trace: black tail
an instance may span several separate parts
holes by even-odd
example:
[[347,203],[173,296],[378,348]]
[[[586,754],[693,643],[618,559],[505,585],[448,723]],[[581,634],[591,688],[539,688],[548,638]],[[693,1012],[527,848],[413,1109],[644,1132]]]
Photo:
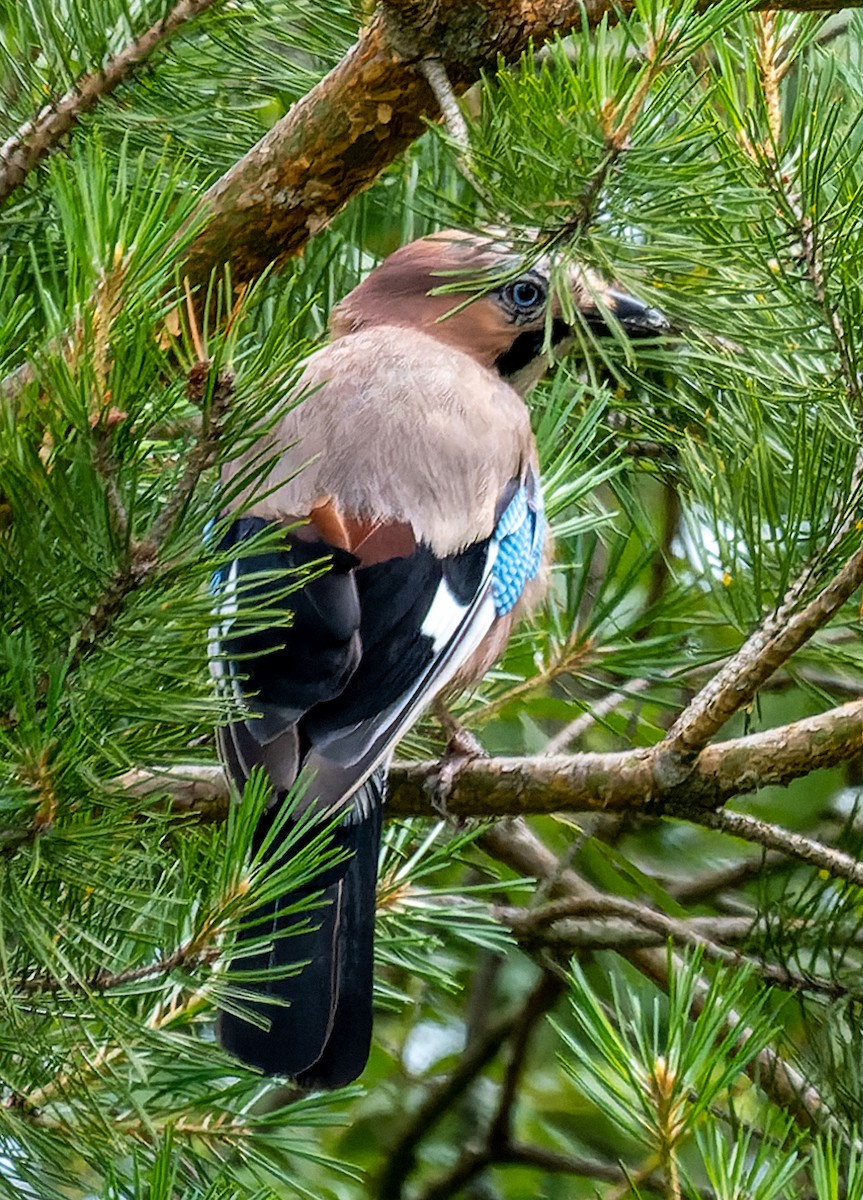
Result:
[[[252,936],[259,937],[269,926],[274,940],[264,951],[236,961],[236,974],[305,963],[298,975],[244,983],[246,988],[260,993],[261,999],[242,1004],[269,1025],[265,1029],[225,1010],[220,1013],[216,1032],[223,1047],[247,1064],[258,1067],[269,1075],[285,1075],[307,1088],[336,1088],[355,1080],[364,1069],[370,1050],[372,1023],[373,946],[377,865],[382,818],[383,772],[378,771],[356,792],[349,817],[334,831],[334,845],[351,853],[351,858],[253,914],[251,930],[239,934],[238,945]],[[303,914],[284,914],[283,909],[316,892],[323,892],[322,907]],[[313,928],[293,935],[287,931],[310,922]]]

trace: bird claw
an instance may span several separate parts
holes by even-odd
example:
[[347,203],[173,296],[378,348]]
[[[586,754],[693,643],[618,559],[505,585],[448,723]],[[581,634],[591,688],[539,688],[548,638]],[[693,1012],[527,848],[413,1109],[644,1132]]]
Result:
[[[447,745],[436,772],[429,781],[432,808],[444,819],[450,819],[448,803],[457,775],[466,764],[478,758],[488,758],[487,753],[478,739],[452,716],[442,703],[438,702],[434,707],[435,714],[448,735]],[[460,825],[464,824],[464,818],[454,818]]]

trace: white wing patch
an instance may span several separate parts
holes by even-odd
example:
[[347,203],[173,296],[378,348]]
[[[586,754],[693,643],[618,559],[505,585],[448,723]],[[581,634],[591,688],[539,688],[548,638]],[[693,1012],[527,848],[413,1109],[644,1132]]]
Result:
[[421,633],[433,641],[433,651],[435,655],[447,644],[463,620],[469,606],[461,604],[450,590],[445,580],[442,579],[436,591],[434,598],[421,626]]
[[228,637],[238,610],[237,589],[238,562],[235,558],[231,563],[227,576],[224,580],[219,572],[214,576],[211,589],[217,597],[219,602],[214,614],[220,622],[209,629],[208,655],[209,670],[218,690],[229,686],[238,705],[244,705],[244,695],[236,676],[233,661],[226,661],[222,643]]

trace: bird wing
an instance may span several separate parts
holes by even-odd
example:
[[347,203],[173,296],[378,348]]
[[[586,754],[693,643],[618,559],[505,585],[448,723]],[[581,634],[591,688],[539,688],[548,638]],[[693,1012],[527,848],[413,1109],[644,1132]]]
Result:
[[[234,700],[236,716],[218,732],[222,761],[240,788],[255,765],[267,770],[275,804],[302,772],[309,780],[297,809],[344,815],[332,836],[346,857],[310,885],[321,904],[311,923],[297,908],[307,893],[298,888],[254,910],[233,947],[232,975],[257,997],[242,1002],[252,1019],[224,1009],[218,1022],[221,1045],[267,1073],[288,1075],[304,1086],[333,1087],[355,1078],[366,1061],[371,1030],[375,876],[386,763],[400,736],[438,692],[456,677],[487,665],[527,581],[539,572],[544,528],[529,420],[517,395],[465,356],[453,351],[442,363],[440,346],[420,337],[399,342],[376,331],[318,351],[305,382],[317,390],[276,424],[267,451],[275,465],[257,497],[243,496],[244,514],[234,521],[221,543],[223,563],[213,582],[218,611],[210,642],[213,674]],[[260,848],[274,819],[272,811],[263,815],[254,840]],[[269,864],[282,862],[282,847],[266,843]],[[226,472],[244,469],[241,459]]]
[[[528,580],[538,573],[542,554],[543,522],[538,480],[530,467],[523,478],[509,479],[500,494],[498,519],[493,534],[452,555],[439,556],[402,527],[366,531],[350,551],[305,532],[303,538],[286,528],[281,545],[262,553],[256,544],[268,524],[260,518],[241,518],[232,526],[222,547],[237,553],[222,569],[216,587],[220,597],[220,621],[214,639],[214,665],[220,681],[227,682],[246,711],[222,738],[226,758],[240,785],[254,765],[265,765],[276,790],[289,788],[302,765],[315,781],[309,787],[326,808],[349,797],[387,756],[424,707],[474,657],[496,622],[510,613]],[[236,625],[239,595],[265,611],[250,628]],[[378,543],[387,542],[411,550],[378,561]],[[286,582],[306,574],[302,587],[286,590]]]

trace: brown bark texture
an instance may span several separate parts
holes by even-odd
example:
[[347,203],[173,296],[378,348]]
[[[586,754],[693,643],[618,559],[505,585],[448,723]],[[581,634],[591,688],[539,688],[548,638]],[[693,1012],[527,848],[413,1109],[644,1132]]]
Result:
[[[398,816],[427,816],[437,808],[455,817],[502,818],[516,814],[601,811],[657,814],[664,809],[680,815],[705,813],[730,799],[770,785],[783,785],[821,768],[834,766],[863,754],[863,701],[857,701],[772,730],[706,746],[694,761],[685,780],[665,781],[662,770],[662,746],[609,753],[590,753],[523,758],[465,759],[442,770],[440,763],[395,763],[391,772],[388,812]],[[174,807],[217,819],[224,815],[229,793],[221,768],[188,766],[164,771],[131,770],[117,781],[119,788],[141,795],[168,794]]]
[[604,0],[586,5],[550,0],[544,3],[461,3],[452,0],[429,3],[382,3],[350,52],[205,194],[202,205],[209,218],[205,229],[188,250],[186,268],[194,284],[205,284],[212,271],[229,262],[235,286],[254,279],[272,262],[279,263],[301,251],[307,240],[325,225],[353,195],[368,187],[377,176],[423,132],[427,120],[439,117],[438,103],[417,63],[434,56],[444,64],[454,91],[461,93],[499,60],[513,61],[532,40],[539,42],[568,31],[586,15],[595,21],[608,7]]
[[[193,283],[204,287],[212,272],[229,262],[234,286],[251,281],[270,265],[300,253],[308,239],[325,226],[352,196],[363,190],[422,133],[428,121],[440,118],[439,106],[418,63],[432,57],[443,63],[455,94],[462,92],[499,61],[512,62],[532,43],[539,44],[583,24],[594,26],[605,16],[632,8],[631,0],[613,6],[609,0],[510,0],[502,4],[489,0],[391,0],[380,5],[348,54],[206,193],[201,204],[208,218],[206,228],[187,251],[186,270]],[[831,0],[800,0],[783,6],[810,10],[833,9]]]

